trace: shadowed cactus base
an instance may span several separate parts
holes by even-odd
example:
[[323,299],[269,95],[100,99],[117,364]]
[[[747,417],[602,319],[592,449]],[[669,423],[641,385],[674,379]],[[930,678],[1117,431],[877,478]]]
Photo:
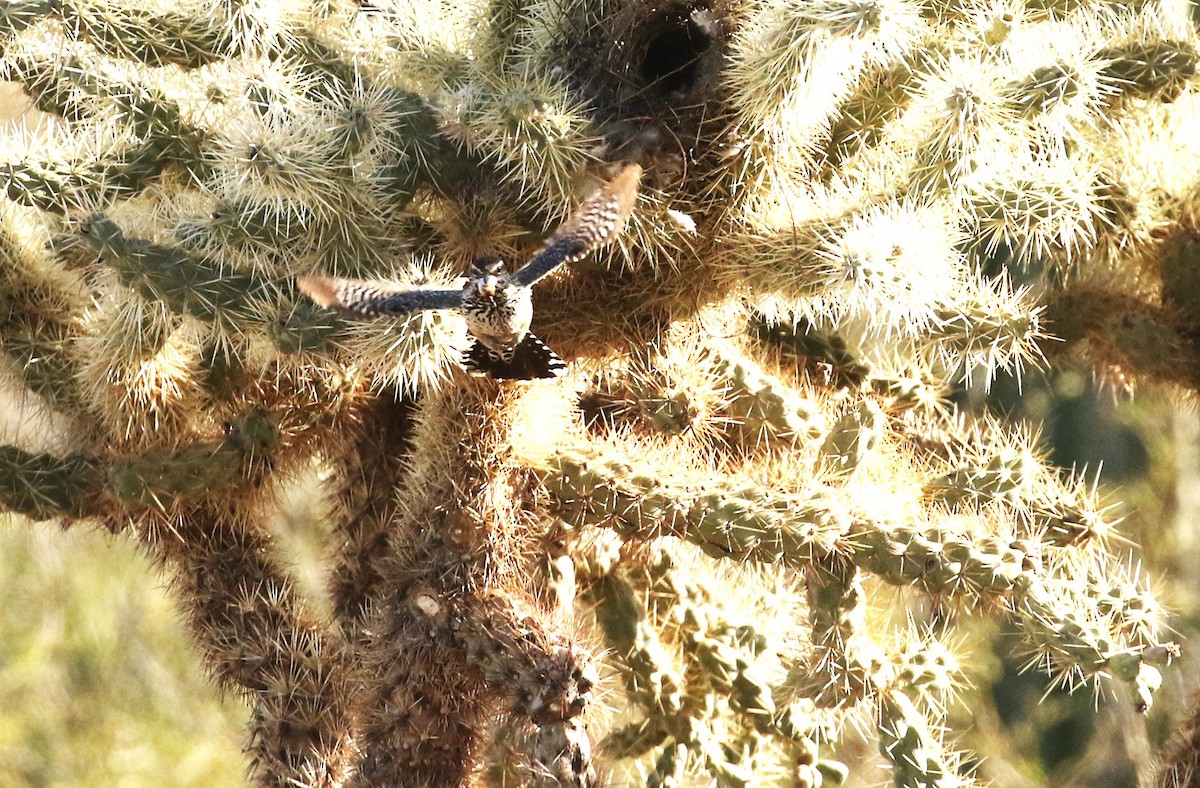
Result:
[[[0,345],[27,416],[53,420],[54,437],[14,429],[0,444],[0,506],[29,518],[100,525],[141,545],[161,566],[212,679],[248,705],[249,783],[312,786],[605,785],[835,785],[886,770],[895,786],[971,785],[990,776],[990,762],[955,750],[946,712],[975,670],[964,633],[977,616],[1003,621],[1046,684],[1103,692],[1145,712],[1177,651],[1145,577],[1112,539],[1117,513],[1089,482],[1048,465],[1029,427],[960,412],[954,394],[1039,365],[1088,364],[1103,381],[1200,387],[1188,256],[1200,231],[1197,37],[1183,4],[751,0],[747,2],[295,2],[258,5],[65,0],[0,6],[0,69],[47,118],[42,132],[10,136],[0,166]],[[455,292],[476,258],[535,261],[515,278],[532,301],[530,330],[563,359],[560,379],[525,382],[470,379],[458,365],[480,325],[447,308],[348,320],[297,293],[297,282],[389,281],[401,292]],[[327,544],[329,604],[301,593],[271,524],[280,494],[299,478],[313,478]],[[611,206],[587,200],[603,183],[637,181]],[[850,757],[864,735],[879,755]],[[1174,754],[1181,775],[1195,751]]]

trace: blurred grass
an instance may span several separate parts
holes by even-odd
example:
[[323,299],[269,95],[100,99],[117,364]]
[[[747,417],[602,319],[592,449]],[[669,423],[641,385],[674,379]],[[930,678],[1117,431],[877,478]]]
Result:
[[77,530],[62,531],[46,524],[32,525],[15,517],[0,516],[0,728],[0,787],[19,788],[26,786],[73,786],[137,788],[143,786],[236,786],[244,784],[245,764],[240,747],[247,710],[237,698],[219,699],[215,687],[203,674],[179,616],[149,561],[125,540]]
[[[203,671],[161,576],[129,540],[80,529],[66,531],[0,513],[0,788],[51,787],[125,788],[245,785],[245,762],[241,749],[248,709],[236,698],[222,699]],[[0,387],[0,431],[10,440],[33,449],[51,449],[62,437],[44,408],[25,402],[7,380]],[[17,85],[0,83],[0,134],[43,134],[55,121],[33,110]]]

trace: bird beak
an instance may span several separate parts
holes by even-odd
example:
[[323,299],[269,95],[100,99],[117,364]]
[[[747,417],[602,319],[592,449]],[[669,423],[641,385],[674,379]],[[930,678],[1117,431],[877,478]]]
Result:
[[481,288],[481,290],[487,297],[495,297],[497,286],[497,277],[489,275],[484,278]]

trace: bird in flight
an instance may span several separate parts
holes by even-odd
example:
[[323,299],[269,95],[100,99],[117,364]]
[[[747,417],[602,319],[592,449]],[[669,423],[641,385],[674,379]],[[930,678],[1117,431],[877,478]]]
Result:
[[615,239],[622,232],[636,199],[642,168],[636,164],[628,164],[610,181],[588,198],[564,224],[560,225],[523,267],[510,273],[502,259],[478,258],[472,262],[470,277],[461,289],[408,289],[385,282],[314,276],[297,276],[297,287],[319,305],[363,317],[406,314],[414,311],[433,309],[461,309],[474,342],[464,355],[463,366],[472,374],[494,378],[523,380],[558,377],[566,370],[562,359],[528,330],[532,319],[531,287],[560,265],[579,260],[593,250]]

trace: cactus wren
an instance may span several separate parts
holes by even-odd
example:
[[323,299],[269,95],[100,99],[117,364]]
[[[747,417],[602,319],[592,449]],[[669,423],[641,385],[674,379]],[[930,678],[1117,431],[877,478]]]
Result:
[[617,176],[585,201],[575,213],[551,235],[525,266],[511,274],[499,258],[478,258],[472,262],[471,276],[461,289],[401,289],[384,282],[324,277],[297,277],[297,287],[321,306],[335,308],[363,317],[404,314],[424,309],[460,309],[475,340],[464,356],[462,364],[471,373],[501,379],[551,378],[561,375],[565,369],[563,360],[528,330],[532,317],[531,287],[562,264],[577,261],[594,249],[616,238],[623,229],[635,201],[642,170],[638,164],[628,164]]

